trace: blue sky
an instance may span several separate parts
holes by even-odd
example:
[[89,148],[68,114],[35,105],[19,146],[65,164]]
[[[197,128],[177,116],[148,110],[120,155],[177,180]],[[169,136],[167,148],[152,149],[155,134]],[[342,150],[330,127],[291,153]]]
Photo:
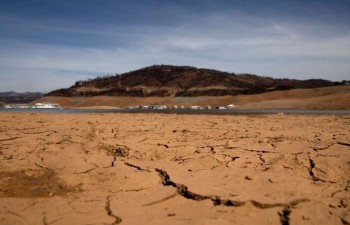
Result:
[[121,73],[155,64],[187,65],[205,68],[209,68],[238,73],[251,73],[279,78],[293,78],[300,79],[321,78],[331,80],[350,79],[350,0],[344,0],[211,0],[53,0],[0,0],[0,91],[47,91],[72,85],[76,80],[86,79],[105,74]]

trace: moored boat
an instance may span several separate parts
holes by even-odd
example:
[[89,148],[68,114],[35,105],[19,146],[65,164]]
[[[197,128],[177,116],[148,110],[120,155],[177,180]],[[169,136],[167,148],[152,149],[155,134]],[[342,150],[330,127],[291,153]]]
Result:
[[35,104],[29,108],[36,109],[62,109],[62,108],[59,104],[55,103],[37,103]]

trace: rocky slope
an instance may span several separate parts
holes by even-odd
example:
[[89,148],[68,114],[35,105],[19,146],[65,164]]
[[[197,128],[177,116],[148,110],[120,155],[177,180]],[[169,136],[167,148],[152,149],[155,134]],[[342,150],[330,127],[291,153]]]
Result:
[[77,81],[74,85],[69,88],[56,90],[46,94],[49,96],[75,97],[80,96],[124,96],[141,97],[158,96],[162,97],[169,96],[184,96],[188,97],[199,96],[217,96],[247,94],[255,94],[278,90],[285,90],[299,88],[315,88],[331,86],[336,84],[330,81],[318,79],[306,80],[276,79],[249,74],[237,74],[208,69],[199,69],[194,67],[182,66],[159,65],[144,68],[119,75],[100,77],[91,80],[83,81]]

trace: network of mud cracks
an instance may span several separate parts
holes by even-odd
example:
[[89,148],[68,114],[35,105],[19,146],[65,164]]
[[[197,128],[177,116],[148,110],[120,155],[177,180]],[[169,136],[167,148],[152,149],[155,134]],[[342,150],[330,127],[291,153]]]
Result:
[[[158,214],[153,219],[164,214],[164,220],[175,221],[187,217],[191,223],[202,222],[203,218],[199,218],[190,210],[184,214],[176,205],[183,202],[185,206],[196,204],[207,207],[203,212],[210,212],[205,219],[214,217],[232,222],[241,215],[249,216],[250,211],[264,214],[264,218],[283,225],[296,224],[302,220],[306,222],[315,221],[311,216],[318,217],[323,220],[329,218],[336,222],[328,224],[349,224],[347,214],[349,181],[346,180],[346,169],[349,143],[345,125],[327,126],[327,133],[323,134],[317,130],[309,129],[311,133],[302,138],[299,133],[292,133],[283,128],[268,127],[264,130],[267,134],[256,133],[250,125],[265,120],[250,117],[241,125],[225,127],[226,118],[209,119],[208,123],[199,117],[197,124],[191,121],[185,130],[182,126],[168,124],[168,118],[163,119],[158,117],[150,122],[142,117],[134,122],[137,126],[127,126],[118,119],[112,125],[101,119],[93,123],[91,118],[86,119],[88,126],[77,127],[65,125],[61,127],[55,125],[58,132],[48,130],[32,132],[0,128],[8,133],[1,139],[0,154],[4,160],[2,167],[8,169],[0,172],[0,201],[3,201],[2,214],[4,221],[13,217],[26,221],[30,219],[36,223],[42,219],[44,224],[60,220],[63,224],[71,220],[61,215],[68,212],[72,218],[79,218],[84,225],[87,215],[97,214],[95,224],[107,224],[130,223],[131,216],[120,207],[120,202],[127,202],[131,211],[142,210],[142,217],[153,210]],[[305,186],[301,193],[286,199],[281,199],[277,188],[288,182],[278,173],[297,174]],[[260,182],[269,187],[265,192],[276,191],[276,197],[267,198],[252,196],[247,191],[244,196],[233,187],[252,187]],[[196,184],[207,182],[196,178],[198,174],[202,176],[215,173],[219,177],[224,173],[229,191],[215,187],[221,185],[220,180],[213,176],[210,184],[212,189],[207,191]],[[22,143],[30,137],[35,150],[23,147]],[[314,190],[315,195],[309,195],[307,189]],[[220,125],[215,134],[210,132]],[[20,166],[23,161],[30,166]],[[238,183],[230,182],[228,178],[234,179]],[[86,206],[86,211],[76,211]],[[322,215],[332,212],[328,217]],[[166,206],[171,209],[162,211]],[[132,206],[134,200],[139,203]],[[229,215],[225,212],[236,212]]]

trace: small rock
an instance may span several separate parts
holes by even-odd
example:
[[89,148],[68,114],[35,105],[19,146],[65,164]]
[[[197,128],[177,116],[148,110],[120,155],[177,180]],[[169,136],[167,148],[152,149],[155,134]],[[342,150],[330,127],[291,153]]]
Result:
[[7,160],[9,160],[13,158],[13,156],[11,155],[7,155],[3,157]]
[[250,180],[254,180],[248,176],[244,176],[246,177],[243,179]]

